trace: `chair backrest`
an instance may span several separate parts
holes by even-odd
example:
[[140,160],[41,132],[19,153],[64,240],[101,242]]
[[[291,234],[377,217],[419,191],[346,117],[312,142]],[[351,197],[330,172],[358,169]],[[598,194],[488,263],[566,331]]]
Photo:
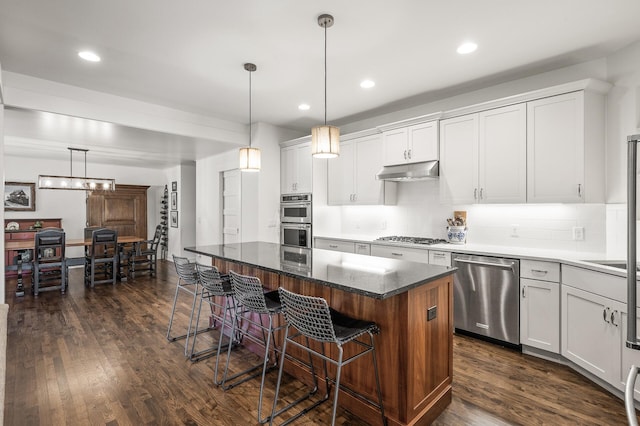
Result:
[[92,243],[89,249],[89,253],[91,257],[113,257],[117,256],[117,231],[103,228],[92,231]]
[[36,260],[39,261],[45,259],[51,260],[65,258],[65,243],[66,243],[64,230],[59,228],[45,228],[35,233],[35,244]]
[[211,265],[203,265],[196,262],[196,268],[201,285],[210,293],[215,296],[226,296],[230,287],[225,288],[224,281],[216,267]]
[[195,263],[189,262],[188,258],[179,256],[173,255],[173,259],[176,272],[181,280],[182,284],[196,284],[198,281],[198,272],[197,274]]
[[158,252],[157,251],[162,233],[162,229],[161,225],[157,225],[156,230],[155,228],[154,236],[150,244],[150,245],[149,249],[154,252]]
[[92,239],[93,231],[101,229],[103,229],[102,227],[98,226],[92,226],[90,227],[85,227],[84,230],[84,238],[85,240]]
[[324,298],[307,296],[297,294],[280,287],[279,292],[286,322],[294,327],[306,337],[322,342],[337,342],[330,311],[328,304]]
[[229,271],[230,276],[235,297],[239,305],[241,305],[253,312],[264,314],[268,314],[269,312],[266,303],[263,288],[260,281],[257,277],[243,275],[236,273],[233,271]]

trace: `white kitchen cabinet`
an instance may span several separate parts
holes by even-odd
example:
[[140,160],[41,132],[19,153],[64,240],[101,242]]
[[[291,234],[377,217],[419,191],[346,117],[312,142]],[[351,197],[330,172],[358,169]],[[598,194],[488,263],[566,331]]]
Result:
[[425,263],[429,263],[429,255],[428,250],[415,248],[371,244],[371,256],[390,258],[394,259],[412,261]]
[[605,155],[604,142],[604,122],[605,112],[604,99],[602,95],[586,91],[575,92],[527,102],[527,202],[604,202],[604,159]]
[[438,121],[433,121],[425,123],[383,131],[384,153],[384,165],[386,166],[434,160],[438,160]]
[[300,193],[312,193],[312,163],[311,146],[310,142],[282,148],[281,151],[281,194]]
[[563,284],[561,289],[562,313],[561,353],[565,358],[600,378],[615,386],[619,383],[621,368],[621,332],[621,314],[624,310],[624,304],[612,299]]
[[321,238],[315,238],[314,244],[314,248],[321,249],[343,252],[350,253],[355,253],[355,246],[354,242],[349,241],[337,240]]
[[341,143],[339,157],[327,161],[328,169],[327,201],[329,205],[362,205],[395,204],[395,183],[376,180],[376,175],[383,166],[383,158],[382,139],[380,135],[375,135],[349,140]]
[[526,104],[517,104],[440,121],[440,170],[441,198],[451,203],[521,203],[526,201]]
[[452,266],[451,259],[451,253],[446,251],[429,250],[429,264],[439,265],[444,266]]
[[356,242],[355,245],[355,252],[356,254],[369,255],[371,254],[371,248],[370,244],[366,243],[362,243]]
[[560,353],[560,264],[553,262],[522,260],[520,264],[520,344],[541,349],[558,354]]

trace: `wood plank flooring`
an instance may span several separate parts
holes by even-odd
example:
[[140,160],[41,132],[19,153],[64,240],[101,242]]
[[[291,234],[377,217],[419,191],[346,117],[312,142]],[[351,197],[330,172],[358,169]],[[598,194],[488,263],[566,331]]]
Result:
[[[116,286],[102,285],[92,290],[83,287],[81,270],[72,270],[69,293],[43,292],[36,299],[28,293],[23,299],[14,297],[15,280],[6,280],[6,296],[9,309],[5,425],[256,425],[259,380],[252,380],[226,392],[212,385],[214,358],[193,363],[184,357],[184,341],[168,342],[165,337],[176,281],[172,262],[160,262],[157,277],[139,277]],[[453,402],[436,421],[435,425],[556,425],[565,424],[622,425],[626,423],[623,402],[566,367],[463,336],[454,338],[454,367]],[[327,403],[300,419],[296,424],[323,425],[330,423],[331,405]],[[176,317],[176,332],[187,325],[191,300],[184,294],[180,297]],[[259,358],[241,348],[233,353],[232,366],[236,369]],[[340,406],[337,424],[360,425],[364,424]],[[268,374],[264,411],[273,394],[277,372]],[[303,390],[296,380],[289,378],[281,392],[286,395]],[[199,340],[200,348],[212,344],[212,335],[203,335]]]

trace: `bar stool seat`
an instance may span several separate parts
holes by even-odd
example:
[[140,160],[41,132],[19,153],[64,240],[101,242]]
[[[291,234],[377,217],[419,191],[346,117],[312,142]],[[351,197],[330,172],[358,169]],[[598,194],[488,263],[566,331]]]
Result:
[[[322,359],[324,368],[325,380],[327,392],[323,399],[316,402],[282,423],[288,424],[322,403],[328,400],[330,389],[330,382],[335,384],[333,400],[332,425],[335,424],[339,390],[343,390],[375,407],[380,410],[382,423],[386,425],[380,382],[375,349],[374,335],[380,331],[376,323],[369,321],[354,319],[330,308],[324,298],[300,295],[283,288],[279,288],[281,302],[286,323],[286,327],[278,378],[270,425],[276,416],[293,407],[295,402],[276,412],[278,399],[282,378],[287,346],[291,344],[312,354]],[[372,354],[376,384],[377,402],[371,400],[340,383],[342,367],[346,365],[368,353]],[[360,347],[360,351],[343,360],[343,346],[349,342]],[[325,355],[324,343],[334,343],[338,350],[337,360]],[[337,366],[335,381],[329,378],[327,366],[327,361]],[[321,353],[311,348],[309,344],[309,339],[322,343]],[[365,334],[369,336],[369,343],[356,339]],[[315,387],[318,388],[313,367],[312,372]],[[296,340],[302,337],[306,340],[304,345]],[[298,331],[292,332],[291,327]]]

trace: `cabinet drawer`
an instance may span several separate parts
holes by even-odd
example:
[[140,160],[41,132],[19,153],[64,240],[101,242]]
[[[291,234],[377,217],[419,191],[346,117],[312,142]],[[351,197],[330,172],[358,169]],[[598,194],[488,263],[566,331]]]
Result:
[[9,240],[33,240],[35,237],[35,231],[31,231],[33,232],[15,232],[8,234],[10,235]]
[[316,239],[315,242],[315,248],[320,249],[330,250],[337,251],[341,252],[354,253],[355,249],[353,242],[342,241],[338,240]]
[[439,265],[446,266],[451,266],[451,252],[439,251],[429,250],[429,264]]
[[552,282],[560,282],[560,263],[539,261],[522,260],[520,264],[520,277]]
[[355,252],[356,254],[369,255],[371,254],[371,245],[367,243],[355,243]]
[[371,255],[373,256],[389,258],[395,259],[428,263],[429,259],[428,250],[399,247],[377,245],[371,244]]

